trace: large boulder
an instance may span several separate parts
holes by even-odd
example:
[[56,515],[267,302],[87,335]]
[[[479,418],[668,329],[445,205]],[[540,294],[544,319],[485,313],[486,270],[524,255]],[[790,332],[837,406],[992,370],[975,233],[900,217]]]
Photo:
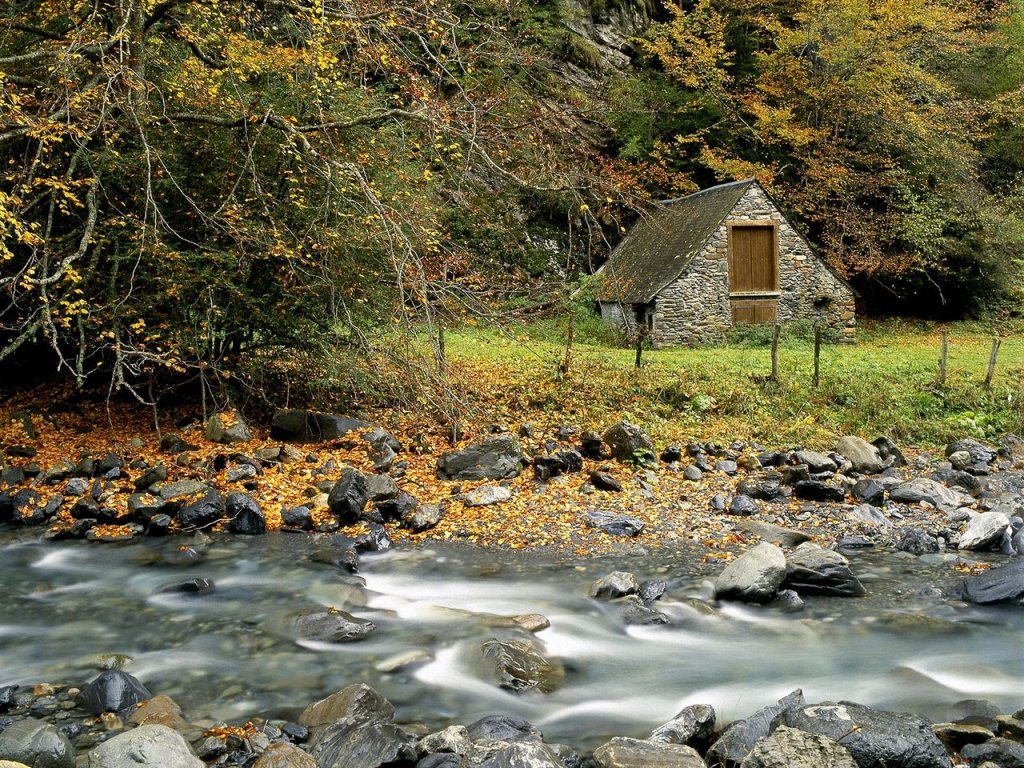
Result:
[[851,464],[854,471],[864,474],[873,474],[881,471],[886,467],[887,463],[880,454],[878,448],[860,437],[852,436],[844,436],[839,439],[836,446],[836,452],[848,460]]
[[484,657],[492,666],[494,675],[499,685],[516,693],[533,690],[549,693],[561,686],[565,676],[565,668],[556,660],[550,660],[541,655],[533,643],[528,641],[491,639],[484,643],[481,649]]
[[181,734],[163,725],[150,724],[141,726],[117,735],[93,749],[88,755],[86,768],[205,768],[205,763],[193,754],[188,744]]
[[707,765],[713,768],[738,768],[744,759],[759,741],[769,735],[775,721],[786,711],[804,706],[805,702],[802,690],[797,689],[773,704],[763,708],[747,718],[735,721],[724,730],[718,740],[711,746],[706,755]]
[[85,709],[95,715],[105,712],[124,712],[133,708],[141,702],[152,698],[150,691],[135,677],[120,670],[105,670],[81,689],[80,700]]
[[648,741],[620,737],[613,739],[595,750],[593,758],[597,768],[704,768],[705,763],[694,749],[686,745],[669,743]]
[[462,450],[445,453],[439,458],[437,466],[439,478],[449,480],[499,480],[518,476],[522,468],[523,456],[518,440],[512,434],[500,434],[485,439]]
[[849,752],[834,740],[822,735],[812,734],[784,726],[780,726],[770,735],[758,742],[750,753],[741,763],[741,768],[859,768]]
[[589,593],[590,597],[602,599],[613,599],[636,593],[640,590],[640,584],[635,575],[629,572],[615,571],[595,581],[591,586]]
[[176,517],[182,529],[205,528],[213,525],[225,516],[225,510],[224,501],[219,492],[215,490],[209,490],[199,499],[185,504],[178,509]]
[[782,586],[805,595],[821,595],[851,597],[866,595],[866,590],[850,568],[848,560],[842,555],[832,550],[823,549],[815,544],[808,542],[799,546],[786,560],[786,575]]
[[212,442],[224,444],[247,442],[252,439],[252,434],[241,415],[236,412],[213,413],[207,421],[206,430],[206,438]]
[[624,420],[609,427],[603,434],[603,439],[614,458],[621,462],[632,463],[647,466],[652,465],[656,466],[658,462],[653,442],[649,436],[638,426]]
[[349,686],[329,696],[306,707],[297,721],[303,726],[312,727],[326,724],[344,719],[353,719],[390,721],[394,715],[394,707],[390,702],[373,688],[363,683],[358,683]]
[[959,549],[966,550],[983,550],[993,548],[1000,544],[1003,536],[1010,525],[1010,520],[1008,516],[998,511],[990,511],[976,515],[969,520],[966,530],[962,535],[959,542]]
[[977,604],[991,604],[1007,602],[1021,602],[1024,597],[1024,558],[1017,558],[1010,563],[987,570],[961,580],[960,591],[962,599]]
[[727,566],[719,576],[715,584],[715,594],[719,599],[748,601],[761,603],[769,601],[775,594],[786,576],[786,559],[784,553],[778,546],[768,543],[761,543],[748,550]]
[[266,532],[266,518],[259,504],[252,497],[240,492],[231,492],[225,500],[225,511],[229,520],[228,527],[231,532],[246,535],[259,535]]
[[945,454],[948,457],[960,452],[965,452],[969,454],[971,462],[978,465],[986,465],[992,463],[995,459],[998,453],[993,449],[972,438],[965,438],[946,445]]
[[923,501],[937,507],[941,506],[956,507],[971,502],[970,498],[948,488],[929,478],[918,477],[890,489],[890,498],[894,501],[905,503],[917,503]]
[[943,745],[925,720],[907,713],[881,711],[850,702],[824,703],[792,709],[783,714],[782,721],[786,725],[809,733],[823,735],[838,742],[849,751],[860,768],[950,768],[951,761]]
[[75,768],[75,751],[69,740],[52,725],[32,718],[26,718],[10,725],[0,733],[0,761],[7,760],[25,764],[31,768]]
[[364,420],[298,409],[278,409],[273,415],[271,423],[271,435],[273,439],[295,442],[328,442],[358,435],[368,444],[385,446],[395,453],[401,451],[402,445],[394,436]]
[[811,473],[834,472],[838,469],[838,465],[832,458],[825,454],[819,452],[808,450],[798,450],[791,455],[790,463],[796,465],[806,465]]

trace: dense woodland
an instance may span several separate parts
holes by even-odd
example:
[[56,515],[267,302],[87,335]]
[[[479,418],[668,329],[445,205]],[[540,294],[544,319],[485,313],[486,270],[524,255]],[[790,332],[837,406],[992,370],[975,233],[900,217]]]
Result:
[[1024,5],[1017,0],[686,0],[682,3],[628,0],[410,0],[6,0],[0,9],[0,364],[8,371],[53,371],[152,400],[162,388],[196,381],[215,398],[233,381],[278,396],[282,370],[324,371],[353,353],[402,360],[406,338],[431,338],[438,376],[443,374],[445,326],[573,310],[564,297],[586,301],[587,278],[651,203],[723,180],[755,176],[768,186],[829,260],[860,288],[865,312],[949,317],[1020,311],[1024,220]]

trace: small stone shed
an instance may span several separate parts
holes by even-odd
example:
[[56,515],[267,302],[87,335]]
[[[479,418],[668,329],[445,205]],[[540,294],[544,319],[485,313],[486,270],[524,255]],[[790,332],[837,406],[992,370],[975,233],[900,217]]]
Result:
[[721,342],[733,326],[807,319],[823,322],[846,342],[855,340],[855,290],[816,254],[806,239],[791,226],[777,205],[757,181],[750,179],[713,187],[663,204],[653,214],[639,222],[613,253],[603,268],[598,300],[602,319],[634,335],[641,328],[656,347]]

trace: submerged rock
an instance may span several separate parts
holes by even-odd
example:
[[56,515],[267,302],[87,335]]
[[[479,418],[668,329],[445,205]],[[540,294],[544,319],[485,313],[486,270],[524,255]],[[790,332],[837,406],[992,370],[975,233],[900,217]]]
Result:
[[564,682],[565,671],[561,663],[549,660],[540,654],[532,642],[514,640],[502,641],[492,639],[484,643],[481,649],[484,657],[492,666],[499,685],[518,693],[535,689],[547,694],[555,690]]
[[334,643],[356,642],[365,638],[377,628],[372,621],[354,616],[342,610],[329,609],[293,616],[287,621],[286,630],[295,640]]

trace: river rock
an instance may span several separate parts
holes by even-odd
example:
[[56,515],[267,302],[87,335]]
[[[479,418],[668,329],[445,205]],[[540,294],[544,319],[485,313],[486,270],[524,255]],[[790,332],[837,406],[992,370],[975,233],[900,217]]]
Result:
[[522,742],[532,742],[541,740],[542,736],[538,729],[530,722],[522,718],[506,715],[487,715],[470,724],[466,728],[468,734],[473,743],[487,741]]
[[1006,738],[995,738],[981,744],[971,744],[963,747],[960,753],[962,757],[968,759],[971,766],[994,766],[998,768],[1024,768],[1024,745]]
[[382,429],[364,420],[336,415],[298,409],[279,409],[273,414],[271,424],[271,435],[273,439],[295,442],[308,442],[317,443],[338,440],[354,433],[360,433],[366,442],[379,442],[396,453],[401,451],[401,444],[397,439]]
[[796,483],[794,487],[794,493],[797,498],[810,501],[825,502],[843,502],[845,495],[842,489],[819,480],[801,480]]
[[622,492],[622,485],[620,481],[608,472],[596,470],[590,473],[589,479],[592,485],[599,490],[618,492]]
[[883,470],[886,465],[879,452],[877,447],[857,436],[844,436],[839,439],[836,446],[836,452],[848,460],[852,466],[853,471],[863,474],[874,474]]
[[617,737],[595,750],[593,758],[596,765],[600,768],[704,768],[705,763],[697,752],[691,747],[680,744],[648,741]]
[[511,490],[507,487],[495,485],[485,485],[474,489],[465,494],[465,506],[472,507],[488,506],[505,502],[509,500],[512,496]]
[[826,736],[842,744],[850,753],[860,768],[950,768],[951,762],[942,744],[926,721],[911,714],[877,710],[850,702],[824,703],[792,709],[783,714],[782,719],[785,725],[810,733]]
[[658,461],[652,440],[640,427],[628,421],[624,420],[609,427],[603,434],[603,439],[614,458],[621,462],[647,466],[657,466]]
[[703,473],[700,468],[692,464],[686,466],[683,472],[683,475],[686,480],[692,482],[698,482],[703,478]]
[[31,718],[27,718],[13,723],[0,732],[0,760],[8,760],[24,764],[32,768],[75,768],[75,750],[66,736],[61,733],[51,724]]
[[499,750],[483,763],[482,768],[564,768],[564,764],[559,754],[552,746],[538,742],[520,742],[510,744]]
[[366,638],[376,627],[372,621],[356,617],[342,610],[330,609],[326,610],[300,614],[292,617],[285,623],[291,637],[301,641],[309,641],[333,643],[355,642]]
[[611,601],[617,610],[622,621],[628,625],[639,625],[643,626],[667,624],[669,621],[669,617],[651,607],[637,594],[631,594]]
[[168,696],[161,694],[152,697],[138,705],[128,718],[128,722],[134,725],[156,724],[165,726],[183,734],[188,734],[194,729],[182,716],[181,708]]
[[217,490],[209,490],[203,497],[193,502],[186,504],[179,509],[176,516],[180,526],[184,529],[203,528],[211,526],[225,516],[225,508],[223,499]]
[[443,518],[444,511],[440,504],[430,503],[426,504],[419,504],[402,518],[402,525],[416,532],[420,532],[437,526]]
[[569,473],[581,472],[583,467],[583,456],[576,450],[571,449],[559,451],[549,456],[536,456],[533,461],[535,478],[541,481],[545,481],[557,476]]
[[343,524],[350,524],[356,522],[368,503],[369,497],[366,478],[362,473],[353,468],[346,468],[342,472],[338,480],[331,489],[328,498],[328,507],[331,513]]
[[358,552],[383,552],[389,550],[392,546],[392,541],[384,525],[377,523],[370,523],[368,532],[357,536],[353,541],[352,546]]
[[107,712],[122,712],[132,709],[141,702],[152,697],[150,691],[135,677],[120,670],[105,670],[81,689],[80,698],[83,707],[92,714],[97,715]]
[[1024,595],[1024,558],[1017,558],[1011,562],[965,578],[960,582],[960,593],[963,600],[978,604],[990,604],[1015,601],[1020,602]]
[[703,755],[714,741],[715,733],[716,714],[713,706],[702,704],[686,706],[671,720],[654,729],[649,738],[653,742],[683,744],[692,747]]
[[374,508],[381,516],[384,521],[400,521],[413,514],[419,503],[417,499],[409,493],[404,491],[399,491],[394,497],[378,501],[374,504]]
[[255,762],[251,768],[318,768],[317,762],[313,757],[294,745],[283,742],[276,742],[271,744]]
[[637,593],[640,587],[639,581],[634,574],[628,572],[616,571],[600,578],[592,584],[589,593],[590,597],[601,599],[613,599]]
[[807,450],[798,450],[792,454],[791,463],[797,465],[806,465],[810,473],[815,474],[825,472],[835,472],[838,468],[837,463],[831,458],[823,453]]
[[779,479],[774,479],[779,476],[773,472],[774,477],[767,477],[747,478],[743,480],[738,484],[737,489],[738,494],[747,496],[753,499],[764,501],[771,501],[777,498],[781,495],[781,484]]
[[728,508],[728,513],[732,515],[743,516],[748,516],[757,514],[758,510],[758,504],[750,497],[743,494],[737,494],[731,501]]
[[715,587],[716,597],[720,599],[756,602],[766,602],[774,596],[786,576],[786,559],[782,549],[772,544],[762,542],[741,555],[726,567],[716,580]]
[[747,718],[735,721],[724,730],[718,740],[711,746],[706,755],[707,765],[716,768],[738,768],[743,760],[760,740],[768,736],[777,718],[787,711],[804,706],[805,702],[802,690],[797,689],[773,704],[763,708]]
[[881,506],[885,498],[885,487],[875,479],[871,478],[862,478],[855,483],[851,490],[852,497],[859,503],[875,506]]
[[822,595],[846,597],[854,597],[866,595],[866,590],[850,568],[848,560],[836,551],[823,549],[815,544],[808,542],[799,546],[786,560],[786,575],[782,585],[803,595]]
[[964,452],[968,453],[973,464],[987,465],[993,463],[998,453],[993,449],[972,438],[965,438],[946,445],[945,454],[947,458],[958,452]]
[[145,471],[136,478],[133,484],[136,491],[142,491],[147,489],[159,482],[165,482],[168,476],[167,467],[163,464],[159,464]]
[[231,419],[227,414],[215,413],[210,416],[206,426],[206,438],[212,442],[224,444],[247,442],[252,439],[252,434],[241,415],[235,413]]
[[781,725],[772,734],[757,742],[750,754],[742,761],[741,768],[859,768],[849,752],[834,740],[825,736],[808,733]]
[[940,548],[937,538],[919,528],[903,528],[898,531],[894,547],[898,550],[919,556],[938,552]]
[[327,725],[314,736],[309,748],[310,753],[316,760],[319,768],[376,768],[383,765],[413,765],[416,761],[415,738],[388,721],[354,719],[340,721]]
[[990,511],[976,515],[969,520],[967,527],[961,536],[958,547],[962,550],[980,550],[991,549],[998,545],[1010,524],[1009,516],[997,511]]
[[481,648],[484,658],[492,665],[498,684],[502,687],[518,693],[533,690],[549,693],[557,689],[564,682],[565,671],[560,662],[548,660],[540,654],[532,642],[513,640],[503,641],[492,639],[484,643]]
[[333,694],[306,707],[299,718],[298,723],[309,728],[345,719],[391,721],[394,715],[394,707],[390,702],[373,688],[363,683],[358,683],[349,686]]
[[160,587],[153,594],[174,594],[194,596],[204,595],[215,591],[215,585],[213,581],[204,577],[193,577],[179,581],[171,582]]
[[228,493],[225,503],[225,511],[229,520],[228,527],[231,532],[244,535],[260,535],[266,532],[266,518],[259,504],[249,495],[239,492]]
[[954,452],[947,457],[947,459],[955,470],[962,471],[967,469],[972,463],[972,461],[970,453],[964,450],[960,450]]
[[195,756],[182,735],[171,729],[161,725],[150,724],[141,726],[117,735],[93,749],[88,755],[86,768],[205,768],[205,763]]
[[609,535],[633,537],[639,535],[643,530],[646,523],[638,517],[598,510],[586,512],[585,523],[590,527],[594,527]]
[[899,447],[888,437],[882,436],[871,442],[878,450],[881,457],[887,461],[891,461],[892,466],[899,467],[906,466],[908,462]]
[[887,527],[893,525],[880,507],[865,503],[847,509],[845,513],[845,518],[850,522],[879,527]]
[[929,478],[919,477],[890,489],[890,498],[895,501],[909,504],[924,501],[936,507],[941,506],[957,507],[970,502],[969,499]]

